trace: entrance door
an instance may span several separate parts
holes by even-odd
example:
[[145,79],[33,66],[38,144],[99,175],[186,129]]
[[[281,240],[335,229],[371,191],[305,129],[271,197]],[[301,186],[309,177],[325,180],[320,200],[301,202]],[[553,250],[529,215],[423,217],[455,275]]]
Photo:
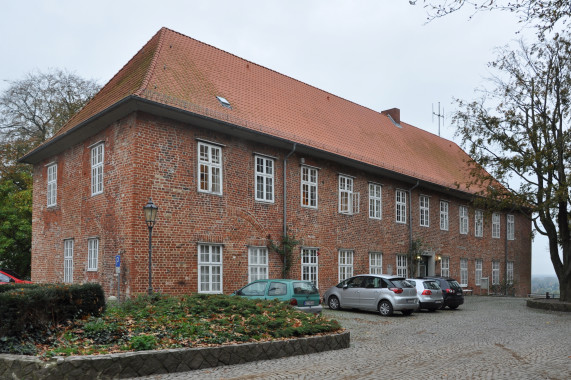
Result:
[[428,264],[428,256],[421,256],[421,260],[419,262],[419,277],[424,277],[428,275],[428,270],[427,272]]

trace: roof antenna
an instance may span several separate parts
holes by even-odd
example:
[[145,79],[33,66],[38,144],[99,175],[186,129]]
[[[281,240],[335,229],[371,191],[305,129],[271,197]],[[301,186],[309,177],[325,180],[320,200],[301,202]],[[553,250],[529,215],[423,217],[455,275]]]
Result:
[[434,104],[432,104],[432,122],[434,122],[434,117],[435,115],[438,119],[438,135],[440,138],[440,119],[442,119],[442,125],[444,125],[444,108],[442,108],[442,112],[441,114],[440,107],[440,102],[438,102],[438,113],[435,113],[434,110]]

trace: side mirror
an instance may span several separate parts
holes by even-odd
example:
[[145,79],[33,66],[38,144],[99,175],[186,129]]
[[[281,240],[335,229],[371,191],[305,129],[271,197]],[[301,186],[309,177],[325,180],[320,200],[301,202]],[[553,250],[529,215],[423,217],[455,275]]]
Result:
[[348,287],[348,286],[346,283],[344,286],[343,284],[343,289],[347,289]]

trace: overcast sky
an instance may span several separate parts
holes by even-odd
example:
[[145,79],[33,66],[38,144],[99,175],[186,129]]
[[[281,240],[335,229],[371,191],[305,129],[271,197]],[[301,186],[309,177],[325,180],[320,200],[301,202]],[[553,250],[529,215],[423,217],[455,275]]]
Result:
[[[426,13],[420,0],[413,6],[406,0],[314,0],[244,0],[240,1],[104,0],[89,2],[61,0],[3,1],[0,28],[0,52],[0,91],[6,88],[6,80],[18,80],[31,71],[52,68],[65,68],[85,78],[93,79],[103,85],[163,26],[377,111],[395,107],[401,108],[401,120],[438,135],[438,117],[433,120],[432,105],[437,111],[438,101],[444,109],[445,119],[440,132],[443,137],[458,142],[448,116],[454,109],[453,98],[469,100],[478,96],[475,89],[486,85],[485,79],[490,75],[486,64],[495,57],[494,47],[506,45],[523,35],[533,36],[530,30],[517,34],[521,27],[512,15],[501,13],[482,13],[470,20],[467,12],[455,14],[426,24]],[[533,245],[532,274],[554,274],[545,239],[536,238]]]

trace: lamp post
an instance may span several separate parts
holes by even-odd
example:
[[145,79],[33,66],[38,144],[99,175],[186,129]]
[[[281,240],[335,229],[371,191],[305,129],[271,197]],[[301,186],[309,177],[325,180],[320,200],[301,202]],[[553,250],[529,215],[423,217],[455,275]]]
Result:
[[145,218],[146,223],[149,231],[148,259],[148,293],[150,296],[153,292],[152,285],[152,230],[155,223],[158,208],[152,201],[150,197],[148,203],[143,207]]

